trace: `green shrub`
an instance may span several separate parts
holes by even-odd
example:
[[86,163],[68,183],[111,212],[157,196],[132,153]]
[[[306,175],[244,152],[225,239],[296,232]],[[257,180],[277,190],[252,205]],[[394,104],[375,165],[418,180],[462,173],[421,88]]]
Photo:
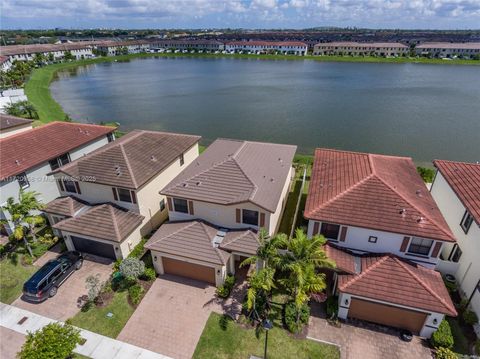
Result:
[[114,263],[113,267],[113,271],[116,272],[120,271],[119,270],[120,265],[122,261],[121,259],[117,259]]
[[435,354],[436,359],[458,359],[458,356],[451,350],[447,348],[441,347],[442,348],[438,348]]
[[144,290],[142,286],[138,284],[136,284],[128,288],[128,292],[130,300],[131,300],[132,304],[137,305],[141,300],[143,296]]
[[235,277],[232,275],[228,275],[225,280],[223,285],[217,288],[216,292],[219,297],[222,298],[226,298],[230,295],[231,291],[232,290],[235,283]]
[[449,281],[445,280],[444,281],[445,286],[450,293],[452,293],[456,291],[457,289],[457,284],[454,282]]
[[151,281],[155,279],[156,277],[156,273],[154,269],[152,268],[145,268],[145,270],[141,277],[144,280]]
[[81,341],[80,331],[77,329],[67,324],[63,325],[58,323],[50,323],[34,333],[28,333],[26,341],[23,345],[21,350],[18,354],[18,358],[23,359],[57,358],[62,358],[62,359],[71,357],[73,350]]
[[304,325],[308,323],[308,321],[310,314],[310,309],[307,304],[303,304],[299,310],[300,312],[299,321],[297,324],[297,308],[294,302],[288,302],[285,307],[285,313],[284,317],[287,328],[290,332],[295,333],[299,333],[302,329]]
[[144,252],[144,246],[147,240],[146,238],[142,238],[140,241],[129,254],[128,257],[133,258],[137,258],[139,259],[143,256]]
[[327,298],[326,305],[326,311],[327,315],[329,318],[336,317],[338,312],[338,297],[336,296],[331,296]]
[[450,326],[447,320],[444,319],[441,323],[437,331],[432,334],[431,341],[432,345],[436,348],[445,348],[450,349],[453,347],[454,341],[451,330]]
[[470,310],[465,310],[462,316],[465,323],[469,325],[474,325],[478,323],[478,317],[476,313],[474,311]]
[[435,170],[430,168],[422,167],[418,166],[420,167],[417,167],[417,171],[422,178],[424,182],[428,183],[432,183],[435,175]]
[[145,269],[145,264],[137,258],[132,257],[128,257],[122,261],[119,267],[119,271],[123,276],[124,277],[128,279],[136,279],[144,273]]

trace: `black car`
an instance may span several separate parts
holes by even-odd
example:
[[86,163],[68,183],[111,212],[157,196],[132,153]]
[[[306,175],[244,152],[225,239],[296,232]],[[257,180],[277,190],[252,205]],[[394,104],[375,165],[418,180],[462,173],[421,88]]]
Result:
[[24,284],[23,289],[24,299],[31,301],[40,302],[54,296],[57,292],[59,286],[76,270],[81,269],[83,262],[83,258],[82,254],[76,251],[69,251],[59,256],[55,259],[49,261],[43,266]]

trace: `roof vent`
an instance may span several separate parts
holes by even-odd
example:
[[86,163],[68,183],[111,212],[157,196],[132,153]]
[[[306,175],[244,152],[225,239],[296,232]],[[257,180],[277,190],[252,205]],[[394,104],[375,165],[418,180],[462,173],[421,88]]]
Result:
[[274,178],[270,178],[270,182],[274,182]]
[[120,166],[116,165],[115,168],[115,172],[117,176],[120,176],[121,174],[121,170]]
[[422,192],[419,188],[417,191],[416,189],[416,195],[420,197],[422,196]]
[[201,184],[201,182],[199,181],[195,183],[197,184],[195,185],[200,186]]
[[157,160],[155,156],[153,155],[152,154],[150,158],[152,162],[153,161],[156,162]]
[[424,217],[420,217],[417,219],[417,223],[423,223],[424,221]]
[[15,160],[15,164],[18,165],[20,165],[20,161],[19,160]]
[[226,234],[227,230],[223,228],[220,228],[217,232],[215,236],[212,241],[212,243],[213,247],[218,248],[222,242]]
[[406,213],[406,209],[404,208],[403,208],[399,211],[399,215],[400,214],[404,215]]
[[189,185],[186,183],[182,183],[182,187],[186,187]]

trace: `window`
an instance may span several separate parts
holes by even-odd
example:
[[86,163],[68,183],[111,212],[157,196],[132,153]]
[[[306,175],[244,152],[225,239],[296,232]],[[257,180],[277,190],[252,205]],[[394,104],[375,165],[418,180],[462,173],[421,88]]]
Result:
[[25,172],[22,173],[16,176],[18,182],[21,189],[25,189],[29,187],[30,185],[27,177]]
[[338,238],[340,230],[340,225],[338,225],[327,223],[322,223],[321,228],[320,234],[324,236],[325,238],[334,240],[338,240]]
[[369,236],[368,242],[373,243],[377,243],[378,237],[373,236]]
[[121,188],[117,188],[118,199],[119,201],[132,203],[133,202],[130,190]]
[[258,226],[258,223],[259,213],[260,212],[251,210],[243,209],[242,214],[242,223],[251,225]]
[[182,154],[179,156],[180,166],[182,166],[184,165],[184,154]]
[[430,252],[433,242],[433,240],[424,239],[418,238],[413,238],[410,244],[408,251],[410,253],[416,254],[423,255],[427,256]]
[[165,199],[162,199],[160,202],[160,211],[164,211],[165,209]]
[[78,193],[77,188],[78,184],[75,181],[64,179],[63,182],[64,187],[66,192],[74,193]]
[[56,216],[52,216],[52,221],[53,223],[51,224],[56,224],[63,220],[63,218]]
[[467,234],[473,221],[473,216],[467,211],[465,211],[464,215],[460,224],[465,234]]
[[460,247],[457,246],[456,250],[451,260],[456,263],[458,263],[462,254],[462,252],[460,248]]
[[108,142],[112,142],[116,139],[115,138],[113,133],[109,133],[108,132],[107,137]]
[[62,271],[60,266],[58,266],[50,275],[48,279],[49,283],[51,283],[53,282],[61,275]]
[[69,153],[66,153],[54,159],[49,161],[50,166],[52,170],[54,170],[70,162],[70,158]]
[[174,210],[177,212],[185,213],[189,213],[188,209],[188,205],[187,200],[175,198],[173,200],[174,206]]

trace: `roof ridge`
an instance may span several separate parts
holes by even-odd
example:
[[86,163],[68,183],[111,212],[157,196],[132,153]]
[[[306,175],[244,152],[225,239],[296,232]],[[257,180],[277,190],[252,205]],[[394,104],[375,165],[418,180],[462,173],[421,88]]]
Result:
[[441,163],[445,162],[453,164],[457,164],[455,163],[461,164],[477,166],[480,166],[480,163],[460,161],[447,160],[435,159],[432,161],[435,165],[435,163]]
[[453,233],[449,233],[438,224],[436,220],[433,219],[429,216],[424,213],[424,211],[419,208],[414,204],[412,203],[407,199],[401,193],[396,190],[389,184],[383,179],[375,173],[375,178],[379,180],[392,191],[400,197],[406,202],[410,205],[426,218],[432,223],[441,231],[445,234],[450,238],[455,240],[455,239],[452,234]]
[[315,148],[314,154],[317,151],[326,151],[331,152],[346,153],[360,155],[375,156],[379,157],[396,158],[407,159],[411,159],[411,157],[405,156],[391,155],[379,154],[377,153],[361,152],[349,150],[336,149],[319,147],[320,148]]
[[[189,228],[198,223],[200,223],[200,221],[196,220],[192,220],[187,226],[179,228],[179,229],[171,233],[167,236],[159,239],[152,242],[152,244],[170,237],[186,229],[187,228]],[[175,222],[168,222],[171,223],[177,223]],[[185,222],[183,223],[187,223],[189,222]]]
[[[135,188],[138,188],[137,182],[132,170],[131,166],[129,162],[127,154],[124,147],[124,143],[120,143],[119,146],[123,156],[125,163],[133,184]],[[131,137],[135,138],[139,136],[138,135],[134,136]]]
[[416,281],[426,289],[426,290],[440,301],[444,307],[452,311],[455,311],[455,309],[452,310],[452,308],[434,291],[415,273],[403,263],[404,262],[395,256],[391,258],[394,260],[405,269],[408,273],[414,277]]
[[[221,254],[220,249],[217,247],[212,246],[212,247],[215,251],[215,252],[220,260],[222,264],[226,264],[226,263],[222,255]],[[208,239],[210,236],[206,228],[206,224],[202,221],[198,221],[200,224]]]
[[343,290],[359,280],[374,269],[375,268],[376,268],[381,264],[385,262],[390,256],[391,255],[384,255],[383,257],[363,271],[358,275],[353,275],[354,277],[346,283],[340,287]]
[[113,206],[106,204],[104,204],[99,207],[106,206],[108,208],[112,217],[113,224],[115,233],[117,237],[117,238],[121,243],[121,237],[118,226],[118,223],[115,212],[115,208]]
[[[258,191],[258,187],[253,181],[246,173],[243,169],[241,165],[237,160],[236,158],[232,156],[232,160],[236,163],[239,169],[242,173],[253,186],[254,188],[252,192],[249,197],[249,200],[253,202],[253,198],[257,192]],[[243,146],[242,147],[243,149]]]

